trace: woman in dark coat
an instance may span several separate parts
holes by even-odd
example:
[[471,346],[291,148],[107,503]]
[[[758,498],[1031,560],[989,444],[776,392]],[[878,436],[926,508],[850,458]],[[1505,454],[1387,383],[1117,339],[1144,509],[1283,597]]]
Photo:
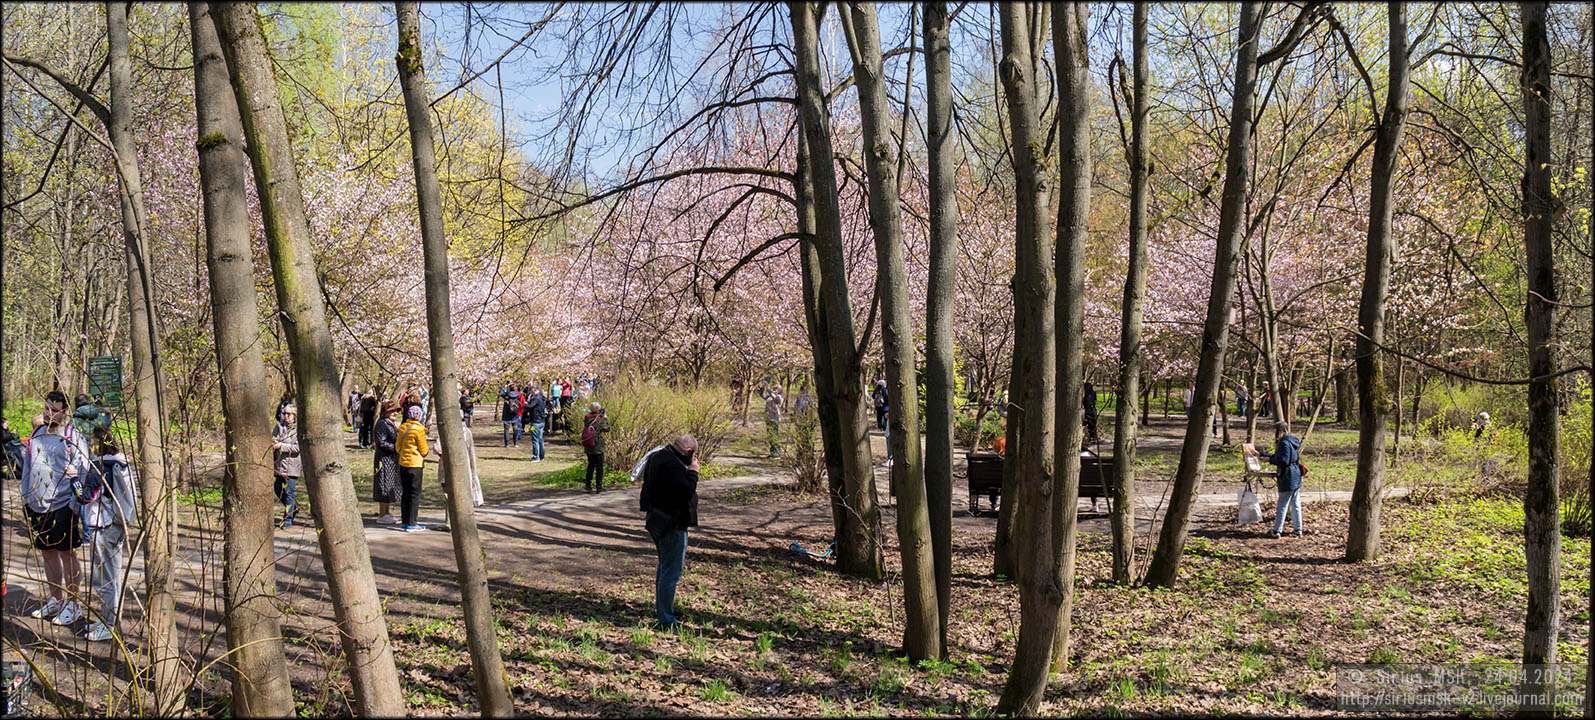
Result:
[[397,417],[400,409],[390,401],[384,401],[381,410],[381,419],[376,425],[374,433],[375,446],[373,475],[374,499],[379,505],[379,517],[376,522],[383,524],[395,524],[398,520],[390,513],[390,503],[399,501],[400,495],[400,477],[396,444],[398,437]]
[[358,406],[358,410],[360,417],[360,427],[358,435],[359,447],[364,448],[372,447],[374,430],[376,424],[379,406],[379,402],[374,388],[373,392],[362,397]]

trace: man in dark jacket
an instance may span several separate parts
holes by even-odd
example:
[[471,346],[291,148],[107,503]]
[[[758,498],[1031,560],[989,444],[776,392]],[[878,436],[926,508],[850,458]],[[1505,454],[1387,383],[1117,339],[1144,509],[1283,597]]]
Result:
[[517,446],[522,432],[521,408],[522,404],[522,395],[513,385],[507,385],[498,392],[502,405],[501,420],[504,426],[504,447]]
[[531,390],[532,394],[524,406],[522,416],[523,425],[528,428],[531,436],[533,453],[532,463],[541,461],[545,456],[544,429],[549,417],[549,407],[540,385],[534,385]]
[[642,511],[646,513],[645,526],[658,551],[658,564],[656,572],[656,618],[659,629],[675,629],[680,621],[673,611],[677,583],[682,575],[687,544],[688,528],[697,526],[697,500],[696,489],[699,478],[699,461],[694,457],[699,443],[691,435],[683,434],[669,446],[652,454],[643,472],[643,482],[640,499]]
[[1268,537],[1277,538],[1283,532],[1287,511],[1291,516],[1296,536],[1304,536],[1301,513],[1300,492],[1302,485],[1302,474],[1300,464],[1300,440],[1289,432],[1288,424],[1280,422],[1275,424],[1276,446],[1273,452],[1267,456],[1271,463],[1278,467],[1276,478],[1278,497],[1276,508],[1276,521]]

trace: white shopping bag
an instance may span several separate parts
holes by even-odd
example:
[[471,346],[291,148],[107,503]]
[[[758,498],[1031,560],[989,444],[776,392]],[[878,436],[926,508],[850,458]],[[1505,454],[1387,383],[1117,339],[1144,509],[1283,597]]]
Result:
[[1259,499],[1249,487],[1238,491],[1238,503],[1239,507],[1238,518],[1238,524],[1249,524],[1259,522],[1263,519]]

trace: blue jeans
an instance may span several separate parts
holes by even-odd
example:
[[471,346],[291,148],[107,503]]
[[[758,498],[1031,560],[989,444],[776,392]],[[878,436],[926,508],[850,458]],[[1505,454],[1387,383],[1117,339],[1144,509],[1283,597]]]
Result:
[[683,572],[685,555],[688,542],[688,534],[686,529],[673,529],[653,537],[659,557],[656,575],[656,620],[660,625],[669,626],[676,624],[677,619],[673,611],[677,584]]
[[522,424],[519,418],[504,422],[504,446],[508,447],[512,445],[517,446],[522,433]]
[[1302,524],[1300,494],[1300,489],[1278,492],[1278,501],[1276,507],[1276,518],[1273,531],[1276,535],[1283,531],[1287,510],[1293,522],[1294,530],[1298,532],[1302,531]]
[[286,507],[285,519],[295,519],[297,508],[295,494],[296,486],[299,478],[295,476],[285,476],[277,473],[274,484],[277,497]]
[[530,431],[533,449],[533,454],[535,459],[543,459],[545,456],[545,447],[543,435],[544,423],[540,422],[532,422]]

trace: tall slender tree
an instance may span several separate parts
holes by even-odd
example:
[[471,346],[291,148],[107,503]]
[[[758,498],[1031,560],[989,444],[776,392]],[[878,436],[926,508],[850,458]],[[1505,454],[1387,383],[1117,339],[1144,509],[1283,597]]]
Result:
[[1128,163],[1130,170],[1130,226],[1127,268],[1122,301],[1118,387],[1115,404],[1114,473],[1113,507],[1110,525],[1112,536],[1112,575],[1115,583],[1133,584],[1136,498],[1135,467],[1140,420],[1136,400],[1139,395],[1142,366],[1141,338],[1146,281],[1149,183],[1149,149],[1147,144],[1148,96],[1149,76],[1147,54],[1147,1],[1134,3],[1132,22],[1133,88],[1130,103],[1131,127]]
[[896,172],[899,161],[899,146],[892,136],[875,6],[873,2],[852,2],[844,20],[853,60],[854,82],[859,92],[870,226],[874,236],[877,264],[876,285],[881,304],[883,356],[892,404],[889,442],[895,459],[890,469],[897,498],[897,530],[904,577],[905,647],[910,660],[919,661],[941,657],[941,637],[924,473],[921,456],[914,325],[910,322],[907,272],[905,264],[900,208],[901,200]]
[[[1552,231],[1560,200],[1555,196],[1551,181],[1551,56],[1547,26],[1547,2],[1523,2],[1520,9],[1523,35],[1521,89],[1524,106],[1525,170],[1522,183],[1524,223],[1529,386],[1528,391],[1528,487],[1524,498],[1525,520],[1525,549],[1529,589],[1522,659],[1526,665],[1552,665],[1558,662],[1557,645],[1560,617],[1561,544],[1558,454],[1560,435],[1555,356],[1558,299],[1555,278],[1555,254]],[[1550,718],[1555,708],[1548,702],[1556,685],[1537,672],[1525,673],[1522,711]]]
[[433,394],[442,449],[442,472],[448,503],[450,526],[462,595],[462,607],[474,677],[483,715],[504,718],[514,713],[497,640],[484,552],[473,507],[463,419],[459,405],[459,387],[451,317],[448,245],[444,232],[444,216],[425,72],[422,61],[418,4],[401,0],[395,4],[398,32],[396,63],[403,93],[411,143],[424,257],[428,333]]
[[957,141],[953,126],[948,6],[943,0],[923,2],[923,40],[926,59],[926,136],[928,161],[929,249],[929,276],[927,286],[926,353],[925,482],[934,563],[940,645],[944,658],[948,653],[946,636],[951,604],[951,533],[955,408],[954,304],[958,258],[957,210],[954,151]]
[[841,491],[842,521],[837,530],[838,567],[845,572],[875,578],[884,576],[884,564],[880,539],[880,513],[868,441],[860,350],[856,341],[848,293],[846,258],[843,246],[834,154],[818,47],[818,26],[823,8],[804,2],[788,2],[795,46],[798,108],[809,159],[808,171],[814,206],[819,275],[816,279],[828,343],[832,401],[842,459],[842,483],[832,485]]
[[1226,154],[1226,167],[1220,207],[1220,219],[1209,296],[1200,349],[1194,403],[1191,408],[1167,512],[1145,581],[1152,586],[1172,587],[1176,580],[1187,537],[1191,514],[1205,469],[1209,445],[1209,427],[1228,340],[1230,306],[1235,296],[1236,270],[1246,224],[1244,212],[1249,176],[1252,117],[1258,68],[1288,55],[1306,31],[1310,20],[1316,17],[1324,3],[1311,1],[1302,7],[1284,38],[1269,51],[1258,54],[1263,11],[1261,3],[1245,1],[1240,10],[1235,77]]
[[[1386,395],[1381,348],[1385,341],[1385,315],[1396,242],[1392,228],[1394,175],[1407,114],[1410,52],[1407,36],[1406,3],[1394,0],[1388,3],[1389,48],[1387,97],[1378,126],[1370,174],[1370,205],[1366,247],[1364,277],[1358,315],[1358,333],[1355,339],[1355,361],[1360,414],[1356,476],[1350,507],[1350,516],[1345,558],[1351,561],[1374,560],[1380,555],[1380,514],[1384,487],[1387,415],[1390,405]],[[1348,41],[1348,52],[1356,53]]]
[[226,464],[223,480],[225,616],[234,714],[239,717],[290,717],[296,713],[288,675],[276,596],[273,514],[275,505],[271,459],[271,420],[273,401],[263,362],[246,189],[248,181],[242,146],[242,131],[220,44],[207,3],[195,2],[188,4],[194,63],[199,165],[205,223],[212,317],[226,431]]
[[287,340],[300,407],[299,436],[318,533],[317,538],[359,714],[369,716],[396,716],[405,710],[381,601],[376,588],[363,524],[359,514],[344,447],[338,371],[304,209],[304,198],[257,9],[247,4],[229,3],[212,8],[240,115],[262,215],[284,336]]
[[1033,57],[1040,44],[1033,44],[1028,3],[1005,3],[999,7],[1002,53],[999,70],[1009,112],[1016,194],[1014,302],[1015,306],[1015,344],[1010,423],[1018,423],[1018,436],[1007,452],[1019,492],[1004,491],[1004,504],[1017,507],[1010,544],[1025,550],[1016,553],[1020,601],[1020,625],[1015,658],[997,708],[1000,714],[1031,715],[1038,709],[1054,656],[1054,638],[1063,590],[1057,582],[1053,540],[1052,496],[1058,488],[1053,475],[1055,389],[1054,292],[1052,237],[1047,222],[1050,169],[1042,147],[1040,82]]

